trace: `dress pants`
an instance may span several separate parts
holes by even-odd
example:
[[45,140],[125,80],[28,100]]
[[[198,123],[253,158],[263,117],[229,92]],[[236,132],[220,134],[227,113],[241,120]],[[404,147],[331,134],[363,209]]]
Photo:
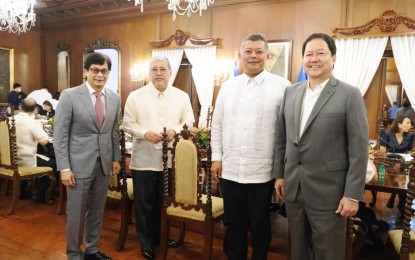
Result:
[[91,176],[83,178],[78,177],[75,172],[75,187],[66,187],[67,195],[67,255],[69,260],[83,260],[83,254],[80,246],[83,244],[84,228],[85,230],[85,254],[92,254],[99,251],[98,245],[99,241],[106,201],[108,188],[109,176],[105,175],[103,171],[100,159],[98,158]]
[[222,194],[224,201],[224,218],[226,229],[226,235],[225,249],[229,260],[238,260],[247,259],[247,250],[248,244],[247,233],[249,228],[252,235],[252,259],[257,260],[266,260],[271,238],[270,209],[270,204],[274,185],[274,181],[270,181],[265,183],[243,184],[221,178],[220,182]]
[[346,224],[348,219],[335,213],[335,209],[331,210],[319,210],[313,209],[307,206],[302,198],[301,188],[298,191],[296,202],[285,202],[291,240],[291,260],[327,260],[332,259],[341,260],[345,258]]
[[[45,176],[38,178],[38,190],[35,196],[36,199],[43,201],[45,198],[45,194],[49,186],[50,182],[50,180],[48,176]],[[41,167],[42,166],[50,167],[53,169],[53,173],[56,180],[56,183],[59,183],[59,173],[56,168],[56,162],[54,159],[50,158],[49,160],[45,160],[39,157],[36,157],[37,161],[37,166]]]
[[146,248],[151,248],[154,242],[160,242],[161,224],[161,210],[163,199],[163,171],[150,171],[132,170],[134,197],[136,212],[136,228],[138,236],[142,246]]

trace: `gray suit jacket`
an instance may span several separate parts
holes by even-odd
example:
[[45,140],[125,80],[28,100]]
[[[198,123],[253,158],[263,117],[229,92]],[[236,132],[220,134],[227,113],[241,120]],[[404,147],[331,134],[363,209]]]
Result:
[[368,126],[365,105],[359,89],[331,77],[323,90],[314,107],[306,124],[303,134],[299,138],[299,132],[303,98],[305,93],[306,82],[296,84],[287,88],[285,94],[277,125],[276,151],[275,156],[274,177],[278,179],[284,178],[285,201],[295,202],[299,186],[301,187],[301,194],[307,206],[321,210],[336,210],[342,197],[346,197],[358,200],[363,200],[363,195],[368,157]]
[[95,111],[86,83],[76,87],[64,90],[60,96],[59,105],[56,110],[54,129],[54,147],[58,170],[69,169],[69,167],[77,178],[84,178],[90,176],[96,162],[97,154],[100,154],[102,166],[105,174],[108,175],[112,169],[112,162],[121,160],[119,141],[119,124],[120,98],[117,94],[107,89],[105,91],[105,119],[101,131],[97,126],[97,120]]

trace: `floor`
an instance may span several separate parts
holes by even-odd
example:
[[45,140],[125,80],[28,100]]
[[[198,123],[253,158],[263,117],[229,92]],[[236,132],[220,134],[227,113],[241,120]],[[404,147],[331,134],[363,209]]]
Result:
[[[65,215],[55,215],[56,205],[35,204],[30,200],[20,200],[15,214],[9,217],[5,216],[5,212],[10,202],[10,195],[5,198],[0,198],[0,260],[38,259],[51,260],[67,259],[65,253]],[[135,231],[134,224],[130,226],[128,237],[124,251],[116,252],[114,248],[117,240],[120,217],[118,209],[111,207],[107,207],[104,218],[104,222],[101,237],[101,250],[114,259],[143,259],[140,254],[138,241]],[[271,214],[273,236],[268,259],[278,260],[287,259],[288,249],[288,227],[286,219],[273,210]],[[168,259],[196,259],[201,257],[203,236],[189,231],[186,235],[184,244],[179,249],[169,249],[168,254]],[[389,225],[391,229],[398,227],[402,224],[396,208],[390,209],[385,207],[390,194],[378,193],[378,203],[374,208],[377,218],[385,220]],[[218,260],[227,259],[222,251],[222,244],[224,232],[224,226],[218,222],[215,227],[215,236],[213,248],[213,259]],[[376,255],[369,252],[363,252],[359,260],[376,259],[383,259],[383,252]],[[385,242],[387,231],[378,232]],[[173,227],[172,234],[173,238],[178,235],[178,230]],[[368,191],[366,197],[367,203],[372,198]]]

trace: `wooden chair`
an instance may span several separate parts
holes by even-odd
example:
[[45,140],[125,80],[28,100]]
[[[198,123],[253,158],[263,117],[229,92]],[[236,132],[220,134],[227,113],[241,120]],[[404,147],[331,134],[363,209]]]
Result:
[[129,224],[131,223],[132,207],[134,200],[133,189],[133,185],[132,178],[127,178],[126,152],[125,143],[125,134],[123,130],[120,130],[121,163],[121,173],[110,177],[109,187],[107,195],[108,200],[116,202],[121,209],[121,222],[118,241],[117,240],[116,250],[121,251],[124,247],[127,237]]
[[399,230],[395,230],[389,231],[388,236],[388,246],[389,250],[393,245],[392,255],[387,259],[400,259],[402,260],[415,259],[415,254],[414,250],[415,246],[415,231],[410,229],[410,224],[413,213],[412,207],[415,194],[415,166],[410,166],[408,189],[406,201],[405,206],[405,211],[403,225],[403,229]]
[[[212,248],[214,224],[215,219],[223,215],[224,211],[222,198],[212,196],[212,180],[210,170],[211,158],[210,143],[208,143],[207,176],[207,185],[206,194],[202,194],[203,176],[202,177],[199,143],[198,137],[189,131],[186,124],[180,134],[176,134],[172,147],[168,147],[167,134],[164,127],[163,155],[164,183],[164,199],[161,218],[161,243],[160,248],[162,259],[166,259],[168,246],[167,245],[169,237],[171,222],[174,221],[179,223],[181,228],[180,231],[179,244],[182,244],[184,239],[186,224],[197,227],[202,230],[204,237],[204,249],[203,254],[206,258],[211,259],[212,253]],[[171,174],[169,174],[168,163],[168,154],[170,151]]]
[[[121,221],[118,239],[115,247],[116,251],[120,251],[124,248],[126,240],[128,233],[128,229],[130,222],[131,224],[132,207],[134,201],[133,190],[133,186],[132,179],[127,177],[126,153],[125,142],[125,134],[123,130],[120,130],[121,164],[121,173],[118,175],[110,176],[109,185],[107,196],[108,201],[117,203],[121,210]],[[58,207],[56,214],[60,214],[64,213],[64,209],[66,202],[66,190],[64,185],[59,180],[60,192],[61,196],[60,197]]]
[[6,213],[8,215],[14,214],[20,194],[20,184],[21,180],[26,180],[47,175],[51,181],[45,197],[46,201],[50,201],[51,195],[56,183],[52,167],[38,167],[18,166],[17,154],[16,135],[15,121],[13,116],[9,118],[4,114],[0,117],[0,177],[8,181],[12,181],[13,185],[12,198],[11,204]]

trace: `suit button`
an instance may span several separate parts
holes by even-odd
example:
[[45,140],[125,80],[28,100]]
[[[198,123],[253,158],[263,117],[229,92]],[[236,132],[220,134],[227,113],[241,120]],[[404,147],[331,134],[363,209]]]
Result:
[[295,145],[297,148],[298,144],[299,143],[294,143],[294,147]]
[[300,161],[299,160],[298,165],[302,165],[302,162]]

